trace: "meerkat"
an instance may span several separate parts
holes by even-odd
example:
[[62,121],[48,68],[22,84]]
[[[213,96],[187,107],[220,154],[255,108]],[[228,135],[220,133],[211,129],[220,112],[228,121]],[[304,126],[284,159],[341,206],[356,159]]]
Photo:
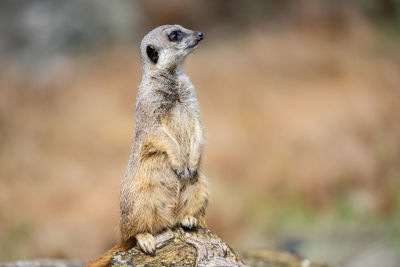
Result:
[[121,185],[120,198],[120,219],[119,230],[120,238],[118,244],[99,259],[90,262],[84,266],[106,266],[110,264],[110,258],[113,253],[130,249],[136,244],[147,254],[154,254],[155,250],[154,235],[165,229],[181,226],[188,229],[192,229],[199,226],[205,227],[205,212],[209,195],[207,178],[203,174],[201,168],[202,151],[204,146],[204,138],[199,113],[199,107],[194,88],[189,78],[183,71],[183,64],[186,56],[197,48],[200,42],[204,37],[202,32],[189,30],[179,25],[164,25],[156,28],[149,32],[142,40],[140,49],[143,72],[136,103],[136,112],[132,150],[127,169]]

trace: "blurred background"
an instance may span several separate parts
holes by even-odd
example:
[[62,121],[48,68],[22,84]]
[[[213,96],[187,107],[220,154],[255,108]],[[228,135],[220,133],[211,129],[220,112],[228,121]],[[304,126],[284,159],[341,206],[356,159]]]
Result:
[[188,57],[184,67],[196,88],[207,138],[205,170],[211,182],[212,196],[207,217],[208,225],[238,250],[269,248],[287,250],[310,259],[342,266],[399,266],[400,259],[400,0],[327,0],[241,1],[237,0],[199,1],[194,0],[150,1],[107,0],[61,1],[42,0],[24,1],[3,0],[0,4],[0,261],[49,257],[87,259],[100,255],[115,244],[119,213],[119,187],[129,156],[133,133],[134,105],[141,73],[138,45],[146,32],[161,24],[176,23],[205,33],[205,39],[197,51]]

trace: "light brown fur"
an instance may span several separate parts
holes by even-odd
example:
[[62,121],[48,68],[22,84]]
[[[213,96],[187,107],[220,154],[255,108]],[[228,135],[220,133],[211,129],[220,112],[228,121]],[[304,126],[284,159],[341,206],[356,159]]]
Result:
[[[165,25],[157,28],[146,35],[141,44],[141,50],[143,73],[136,104],[136,111],[135,132],[131,155],[126,173],[121,185],[120,202],[120,243],[96,261],[89,262],[86,266],[109,266],[111,255],[117,251],[126,250],[133,246],[135,240],[143,251],[150,254],[154,253],[155,247],[153,236],[164,229],[171,228],[181,225],[188,229],[198,226],[205,226],[205,211],[208,201],[208,183],[200,168],[201,158],[204,142],[197,101],[193,86],[188,77],[183,72],[182,65],[186,55],[193,51],[197,46],[202,37],[199,32],[188,30],[178,25]],[[174,31],[181,31],[183,38],[177,41],[171,41],[169,35]]]

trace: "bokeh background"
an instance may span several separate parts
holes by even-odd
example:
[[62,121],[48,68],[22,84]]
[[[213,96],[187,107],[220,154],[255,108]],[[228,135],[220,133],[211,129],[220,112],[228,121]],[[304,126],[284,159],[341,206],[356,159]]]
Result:
[[276,248],[290,251],[310,259],[343,266],[400,266],[400,0],[323,0],[247,1],[232,0],[204,1],[189,0],[157,1],[100,0],[96,1],[24,1],[2,0],[0,4],[0,261],[49,257],[89,259],[100,255],[115,243],[119,214],[119,187],[129,156],[133,132],[135,98],[141,74],[138,44],[146,32],[161,24],[178,23],[205,33],[205,39],[196,52],[188,57],[184,67],[196,88],[207,138],[205,170],[212,184],[212,197],[207,215],[209,226],[238,250],[257,248]]

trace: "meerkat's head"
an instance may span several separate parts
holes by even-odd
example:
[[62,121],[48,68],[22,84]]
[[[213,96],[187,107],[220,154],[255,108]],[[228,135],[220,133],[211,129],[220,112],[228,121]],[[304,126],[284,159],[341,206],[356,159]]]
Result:
[[144,72],[149,69],[154,70],[161,70],[170,69],[181,66],[186,56],[197,48],[199,43],[204,37],[202,32],[189,30],[179,25],[164,25],[156,28],[149,32],[142,40],[140,49]]

